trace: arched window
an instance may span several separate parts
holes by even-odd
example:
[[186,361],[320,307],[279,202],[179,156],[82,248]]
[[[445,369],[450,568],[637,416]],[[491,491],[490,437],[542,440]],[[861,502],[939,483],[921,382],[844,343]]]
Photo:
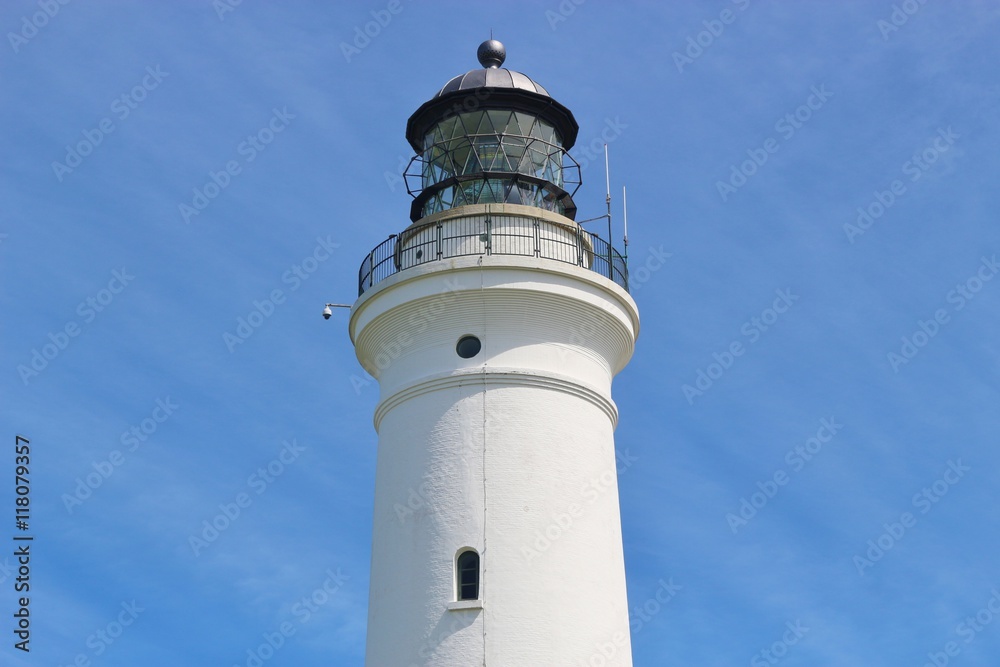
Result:
[[467,600],[475,600],[479,598],[479,586],[480,558],[478,553],[473,550],[467,550],[459,553],[456,563],[457,587],[457,597],[458,601]]

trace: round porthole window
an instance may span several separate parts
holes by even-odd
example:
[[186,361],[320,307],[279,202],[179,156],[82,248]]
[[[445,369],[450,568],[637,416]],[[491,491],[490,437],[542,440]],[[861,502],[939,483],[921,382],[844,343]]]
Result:
[[474,357],[480,352],[482,345],[480,339],[475,336],[469,335],[461,337],[456,346],[457,353],[460,357],[468,359]]

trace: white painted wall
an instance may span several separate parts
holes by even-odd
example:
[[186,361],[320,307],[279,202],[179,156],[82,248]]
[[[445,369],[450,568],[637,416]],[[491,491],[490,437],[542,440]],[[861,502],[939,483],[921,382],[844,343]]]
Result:
[[[500,666],[631,665],[613,430],[618,415],[610,396],[611,380],[630,358],[639,323],[634,302],[622,289],[588,269],[534,258],[486,256],[446,260],[407,269],[368,290],[352,310],[351,333],[361,362],[380,382],[381,400],[374,419],[379,436],[367,653],[368,667],[496,665]],[[452,610],[455,554],[463,547],[474,547],[482,553],[481,608]],[[484,346],[478,356],[464,361],[454,351],[459,336],[477,334]]]

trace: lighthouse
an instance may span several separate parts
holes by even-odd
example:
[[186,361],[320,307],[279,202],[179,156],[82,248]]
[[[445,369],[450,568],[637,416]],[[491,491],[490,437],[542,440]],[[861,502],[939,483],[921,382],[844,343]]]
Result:
[[409,224],[367,253],[359,270],[359,297],[351,309],[350,333],[360,363],[380,384],[373,424],[378,435],[366,667],[538,667],[592,665],[623,667],[632,665],[614,438],[619,413],[611,395],[612,379],[630,360],[639,328],[638,310],[629,294],[626,261],[610,243],[580,226],[573,196],[581,183],[579,166],[569,154],[580,130],[572,112],[526,75],[502,67],[507,56],[502,43],[491,39],[478,47],[479,67],[453,78],[409,117],[405,135],[415,154],[405,175],[412,200]]

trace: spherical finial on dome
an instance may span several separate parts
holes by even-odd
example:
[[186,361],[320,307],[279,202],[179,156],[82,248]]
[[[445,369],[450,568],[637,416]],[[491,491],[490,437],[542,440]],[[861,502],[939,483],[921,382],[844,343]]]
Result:
[[505,60],[506,56],[506,51],[504,45],[499,41],[494,39],[490,39],[479,45],[477,52],[477,57],[481,65],[485,68],[499,68]]

